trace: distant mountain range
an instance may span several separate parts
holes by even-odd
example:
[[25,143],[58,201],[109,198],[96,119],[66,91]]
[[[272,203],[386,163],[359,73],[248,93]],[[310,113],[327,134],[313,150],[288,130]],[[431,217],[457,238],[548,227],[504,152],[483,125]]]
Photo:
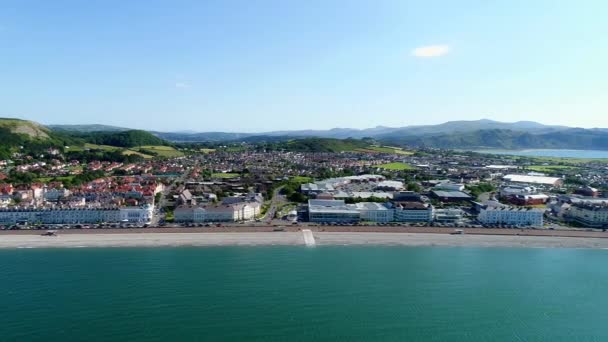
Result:
[[[315,138],[352,139],[371,138],[383,144],[418,147],[459,148],[473,149],[478,148],[520,149],[533,148],[608,149],[608,129],[599,128],[593,129],[573,128],[565,126],[547,125],[531,121],[520,121],[512,123],[483,119],[470,121],[451,121],[436,125],[425,125],[398,127],[389,127],[381,126],[365,129],[335,128],[327,130],[309,130],[275,131],[256,133],[208,132],[181,131],[177,132],[150,132],[158,137],[172,142],[272,142],[303,138]],[[98,131],[123,131],[128,129],[119,127],[100,125],[52,125],[48,127],[54,130],[87,132]]]
[[130,130],[129,128],[126,128],[108,125],[96,124],[84,124],[82,125],[47,125],[48,128],[55,131],[72,132],[88,133],[89,132],[118,132]]

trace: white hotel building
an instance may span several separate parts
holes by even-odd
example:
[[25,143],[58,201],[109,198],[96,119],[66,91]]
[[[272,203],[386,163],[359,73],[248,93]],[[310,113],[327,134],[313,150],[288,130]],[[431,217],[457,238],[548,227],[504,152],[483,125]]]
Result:
[[608,227],[608,202],[604,201],[601,202],[597,201],[589,202],[574,203],[566,213],[565,215],[567,220],[575,222],[588,227],[600,228],[604,228]]
[[218,205],[196,206],[186,206],[178,207],[174,212],[175,222],[195,222],[199,223],[204,222],[226,222],[247,221],[255,219],[256,216],[260,214],[261,206],[259,202],[247,202],[243,203],[226,204]]
[[483,224],[500,224],[522,226],[532,226],[539,227],[543,225],[543,221],[544,211],[539,209],[503,207],[485,207],[487,208],[482,208],[478,216],[478,220]]
[[362,221],[385,223],[390,222],[430,222],[433,218],[433,209],[431,205],[409,206],[404,203],[400,203],[394,208],[387,204],[371,202],[362,202],[354,204],[347,204],[342,200],[309,200],[308,213],[309,222],[345,223],[352,223]]
[[434,211],[432,205],[424,203],[416,202],[401,202],[395,204],[394,213],[394,220],[398,222],[419,222],[423,223],[428,222],[432,222],[434,217],[433,212]]

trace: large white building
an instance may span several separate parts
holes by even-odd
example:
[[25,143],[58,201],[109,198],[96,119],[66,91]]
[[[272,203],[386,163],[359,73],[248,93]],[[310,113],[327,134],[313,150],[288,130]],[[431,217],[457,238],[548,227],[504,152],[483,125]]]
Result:
[[149,205],[145,205],[140,207],[100,208],[6,208],[0,209],[0,223],[7,224],[23,223],[36,224],[65,224],[115,222],[148,223],[153,219],[153,207]]
[[544,210],[530,208],[498,207],[487,207],[481,209],[477,219],[483,224],[497,224],[523,226],[532,226],[539,227],[543,225]]
[[361,218],[361,213],[353,207],[346,205],[343,200],[309,200],[308,205],[308,218],[310,222],[358,222]]
[[563,182],[562,178],[555,177],[551,177],[535,175],[510,174],[503,177],[503,180],[514,183],[535,184],[539,185],[554,186],[560,186]]
[[66,189],[56,189],[52,188],[54,189],[44,189],[43,195],[45,200],[48,201],[56,201],[60,199],[61,198],[67,197],[70,195],[70,191]]
[[331,193],[346,185],[353,183],[376,183],[384,181],[385,177],[381,175],[367,174],[363,174],[365,175],[347,176],[348,177],[331,178],[320,181],[313,183],[302,184],[300,188],[301,193],[309,195],[312,194]]
[[433,187],[433,189],[437,190],[454,191],[462,191],[465,189],[465,185],[460,183],[444,182],[442,182]]
[[394,209],[394,221],[401,222],[433,222],[433,208],[430,204],[418,202],[400,202],[395,204]]
[[434,222],[450,224],[455,223],[461,223],[464,218],[464,214],[463,210],[456,208],[446,208],[442,209],[435,209],[433,212],[433,218]]
[[533,186],[513,185],[508,185],[510,186],[505,186],[501,188],[499,192],[501,197],[505,197],[521,195],[527,195],[539,193],[537,188]]
[[384,204],[372,202],[362,202],[354,204],[349,204],[348,207],[360,212],[360,221],[379,222],[392,222],[393,218],[394,210],[388,208]]
[[119,209],[120,215],[120,221],[123,222],[146,223],[150,223],[152,221],[154,214],[154,208],[151,204],[147,204],[137,207],[122,207]]
[[176,222],[195,222],[199,223],[204,222],[228,222],[247,221],[255,219],[256,216],[260,214],[261,206],[258,202],[247,202],[245,203],[239,203],[215,205],[193,206],[186,206],[178,207],[174,212],[174,217]]
[[594,202],[581,202],[572,204],[565,214],[566,219],[588,227],[604,228],[608,226],[608,202],[600,202],[596,201]]
[[352,204],[347,204],[342,200],[309,200],[309,205],[308,209],[309,221],[315,222],[339,223],[364,221],[381,223],[392,222],[431,222],[433,219],[433,207],[428,204],[408,202],[401,202],[394,205],[387,203],[363,202]]

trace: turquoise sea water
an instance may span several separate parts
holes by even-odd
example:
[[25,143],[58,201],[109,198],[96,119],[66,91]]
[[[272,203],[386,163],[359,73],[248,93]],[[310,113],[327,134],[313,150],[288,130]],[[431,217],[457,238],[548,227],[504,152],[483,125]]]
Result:
[[528,149],[526,150],[476,150],[475,152],[496,154],[513,155],[533,157],[549,157],[572,158],[582,158],[601,159],[608,158],[608,151],[598,150],[575,150],[553,149]]
[[544,249],[362,247],[334,246],[313,248],[295,247],[263,247],[59,249],[0,250],[0,341],[418,341],[608,341],[608,250]]

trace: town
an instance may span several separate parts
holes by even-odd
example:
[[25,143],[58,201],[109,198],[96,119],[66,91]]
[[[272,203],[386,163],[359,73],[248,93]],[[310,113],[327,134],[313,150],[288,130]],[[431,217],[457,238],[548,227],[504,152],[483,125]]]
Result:
[[271,149],[262,144],[242,143],[205,149],[190,146],[181,148],[179,156],[144,159],[127,162],[70,159],[70,153],[52,147],[40,154],[13,153],[10,159],[0,160],[0,223],[3,229],[84,228],[123,228],[217,226],[246,223],[255,226],[312,225],[346,225],[521,228],[546,229],[608,229],[608,198],[602,197],[608,188],[608,164],[601,160],[576,160],[526,157],[433,149],[407,149],[374,145],[369,148],[334,152],[307,152]]

